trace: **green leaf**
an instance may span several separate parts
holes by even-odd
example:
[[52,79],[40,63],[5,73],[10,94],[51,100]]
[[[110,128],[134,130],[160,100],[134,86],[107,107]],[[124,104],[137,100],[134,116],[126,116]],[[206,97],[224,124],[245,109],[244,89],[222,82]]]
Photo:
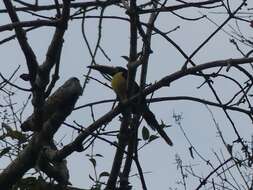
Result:
[[95,180],[89,173],[89,177],[92,181],[96,181]]
[[93,166],[94,167],[96,167],[96,160],[93,158],[91,158],[89,159]]
[[156,135],[151,135],[149,139],[149,142],[151,142],[160,137]]
[[21,143],[25,142],[27,138],[26,135],[19,131],[13,130],[7,132],[7,136],[13,138],[11,139],[15,139],[21,142]]
[[149,130],[144,126],[142,129],[142,136],[143,140],[148,140],[150,136]]
[[93,186],[92,186],[91,190],[101,190],[101,185],[102,184],[98,183],[96,184]]
[[3,149],[2,149],[0,153],[0,158],[11,150],[11,147],[7,147]]
[[229,153],[232,155],[233,151],[233,146],[229,144],[226,145],[226,146]]
[[105,157],[103,155],[99,154],[95,154],[95,156],[100,157]]
[[104,177],[108,177],[110,174],[107,172],[105,171],[99,174],[99,178]]
[[189,149],[191,157],[194,159],[193,151],[193,147],[191,146]]
[[2,123],[2,126],[5,130],[6,128],[7,133],[9,131],[12,131],[11,127],[5,123]]

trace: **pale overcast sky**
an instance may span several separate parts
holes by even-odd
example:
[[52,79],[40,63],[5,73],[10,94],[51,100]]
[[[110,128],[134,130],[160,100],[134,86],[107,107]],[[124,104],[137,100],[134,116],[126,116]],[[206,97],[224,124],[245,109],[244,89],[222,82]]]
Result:
[[[170,101],[151,104],[151,110],[156,113],[157,119],[162,120],[167,124],[172,124],[171,128],[166,129],[167,134],[171,137],[174,143],[174,147],[168,147],[162,139],[158,139],[142,149],[139,154],[143,171],[146,172],[145,177],[148,189],[167,189],[177,187],[182,190],[184,187],[175,183],[182,179],[175,163],[175,154],[180,155],[184,165],[194,164],[196,168],[195,172],[199,175],[205,177],[212,170],[195,155],[195,159],[190,158],[189,146],[180,129],[173,119],[173,113],[182,114],[181,124],[190,140],[200,153],[215,166],[219,164],[213,152],[218,152],[222,150],[227,154],[220,139],[208,109],[202,104],[186,101]],[[77,77],[83,83],[87,68],[91,61],[89,54],[81,33],[81,20],[71,20],[65,38],[61,61],[60,76],[57,86],[61,85],[64,81],[73,76]],[[162,13],[156,24],[163,31],[168,31],[178,26],[181,28],[168,35],[189,55],[216,29],[215,25],[206,19],[195,21],[183,21],[172,14]],[[121,56],[128,55],[129,47],[129,30],[128,23],[124,21],[110,20],[104,19],[103,24],[101,45],[111,59],[110,63],[100,52],[96,59],[97,63],[104,64],[125,66],[126,62]],[[163,77],[180,69],[185,60],[174,47],[157,34],[152,38],[152,48],[154,52],[150,58],[148,76],[148,83],[153,83]],[[198,64],[217,60],[242,57],[235,48],[231,45],[229,36],[221,31],[192,59]],[[153,97],[168,96],[194,96],[213,101],[214,97],[208,87],[196,88],[203,83],[203,78],[197,77],[187,77],[173,83],[168,88],[164,88],[155,93]],[[82,153],[74,153],[67,159],[71,177],[70,181],[75,187],[88,188],[92,183],[87,175],[95,176],[91,164],[85,155],[91,153],[90,149]],[[20,65],[20,69],[17,75],[27,71],[24,57],[16,40],[12,40],[0,46],[1,66],[1,73],[7,77]],[[45,59],[45,54],[53,33],[53,28],[45,27],[28,32],[28,40],[35,52],[40,63]],[[110,89],[100,86],[92,80],[88,85],[83,95],[78,101],[77,105],[81,105],[98,100],[114,98],[114,94]],[[110,172],[112,161],[114,156],[115,148],[98,139],[95,144],[94,153],[103,154],[105,158],[97,158],[98,172],[106,171]],[[223,112],[219,109],[210,107],[228,143],[236,139],[233,131]],[[180,15],[195,18],[207,13],[217,24],[221,24],[228,16],[224,14],[213,14],[211,10],[185,9],[178,12]],[[241,135],[250,140],[252,124],[245,115],[231,112],[232,117],[240,131]],[[216,79],[214,85],[224,102],[230,98],[230,94],[235,91],[234,86],[229,81]],[[66,120],[72,124],[74,120],[87,127],[92,121],[89,107],[75,112]],[[91,19],[85,23],[85,30],[93,49],[97,39],[97,19]],[[63,140],[64,144],[69,142],[77,134],[63,125],[57,134],[56,140]],[[111,109],[111,104],[94,106],[96,119]],[[124,10],[113,7],[105,10],[105,15],[117,15],[124,16]],[[239,23],[241,30],[246,36],[252,35],[253,31],[246,22]],[[14,100],[21,104],[28,97],[28,93],[18,92]],[[135,190],[141,189],[141,184],[137,176],[132,176],[131,181]],[[1,14],[0,25],[11,23],[7,14]],[[198,179],[190,177],[187,182],[192,185],[189,189],[195,188],[199,183]],[[109,126],[113,129],[118,129],[119,124],[117,116]],[[0,41],[14,32],[11,31],[0,33]],[[29,87],[28,83],[21,81],[17,76],[17,84],[23,87]],[[26,13],[20,15],[21,20],[31,20],[31,16]],[[94,77],[104,80],[99,73],[93,72]],[[131,175],[138,173],[134,163]],[[30,113],[31,107],[24,112],[27,117]],[[227,25],[224,29],[231,33],[231,29]],[[220,8],[216,10],[224,13],[224,8]],[[5,7],[0,1],[0,9]],[[235,26],[234,20],[228,24]],[[45,4],[52,1],[44,0]],[[1,164],[1,168],[7,166]],[[55,15],[52,11],[51,17]],[[33,16],[32,20],[37,19]]]

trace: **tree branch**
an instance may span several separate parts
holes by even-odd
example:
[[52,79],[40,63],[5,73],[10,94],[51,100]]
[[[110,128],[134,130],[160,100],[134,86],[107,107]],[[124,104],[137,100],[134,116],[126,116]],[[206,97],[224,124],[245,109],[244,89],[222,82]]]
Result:
[[[207,69],[224,66],[229,66],[227,65],[233,66],[250,63],[253,62],[253,57],[249,58],[233,59],[226,60],[222,60],[210,62],[203,64],[198,65],[194,67],[188,68],[184,70],[180,70],[167,76],[166,76],[160,80],[156,83],[148,87],[142,91],[141,95],[142,95],[146,96],[163,87],[167,86],[171,83],[185,76],[199,72]],[[59,160],[66,158],[67,156],[71,154],[75,151],[82,151],[82,143],[89,135],[100,127],[104,124],[109,122],[115,117],[119,114],[120,114],[124,107],[130,105],[132,101],[135,101],[138,97],[139,99],[140,94],[136,94],[128,99],[129,100],[116,107],[112,110],[104,115],[89,126],[81,133],[78,136],[73,142],[65,146],[60,150],[59,150],[54,159]]]
[[[9,164],[9,166],[3,170],[3,171],[0,175],[0,187],[6,190],[8,189],[31,168],[35,166],[38,156],[43,146],[48,144],[53,137],[55,133],[59,128],[68,115],[71,113],[78,98],[81,93],[81,87],[79,81],[75,78],[71,78],[66,82],[50,97],[48,101],[52,101],[51,105],[58,107],[58,109],[53,112],[48,116],[47,120],[44,121],[43,125],[43,129],[39,133],[35,133],[30,141],[26,147],[22,150],[17,158]],[[32,128],[36,128],[33,125]],[[44,110],[45,112],[48,110]]]

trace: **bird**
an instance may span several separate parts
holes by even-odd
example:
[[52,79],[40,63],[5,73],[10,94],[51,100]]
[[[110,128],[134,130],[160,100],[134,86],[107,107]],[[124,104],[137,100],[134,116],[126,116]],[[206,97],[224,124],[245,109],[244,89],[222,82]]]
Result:
[[[88,68],[99,71],[100,73],[104,75],[108,75],[112,77],[111,82],[111,86],[118,98],[120,103],[125,101],[128,99],[127,82],[128,70],[123,67],[118,66],[116,67],[103,65],[95,64],[97,65],[92,65],[88,66]],[[146,101],[145,96],[141,95],[140,94],[140,98],[133,101],[130,105],[130,109],[133,114],[137,114],[137,113],[141,114],[144,119],[146,122],[151,128],[152,129],[157,131],[160,135],[165,140],[168,145],[173,146],[173,142],[172,141],[165,132],[161,126],[158,122],[154,114],[150,109]],[[134,81],[132,88],[132,94],[136,94],[140,92],[140,88],[138,84]]]

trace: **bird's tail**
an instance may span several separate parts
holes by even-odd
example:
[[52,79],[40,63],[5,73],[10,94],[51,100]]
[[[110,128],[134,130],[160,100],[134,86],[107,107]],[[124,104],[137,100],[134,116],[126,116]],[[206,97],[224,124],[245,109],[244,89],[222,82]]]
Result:
[[160,135],[166,142],[168,145],[172,146],[173,144],[172,140],[170,139],[162,128],[161,126],[156,119],[155,116],[149,108],[147,108],[147,110],[146,108],[142,114],[143,117],[147,123],[153,130],[157,130],[157,131]]

